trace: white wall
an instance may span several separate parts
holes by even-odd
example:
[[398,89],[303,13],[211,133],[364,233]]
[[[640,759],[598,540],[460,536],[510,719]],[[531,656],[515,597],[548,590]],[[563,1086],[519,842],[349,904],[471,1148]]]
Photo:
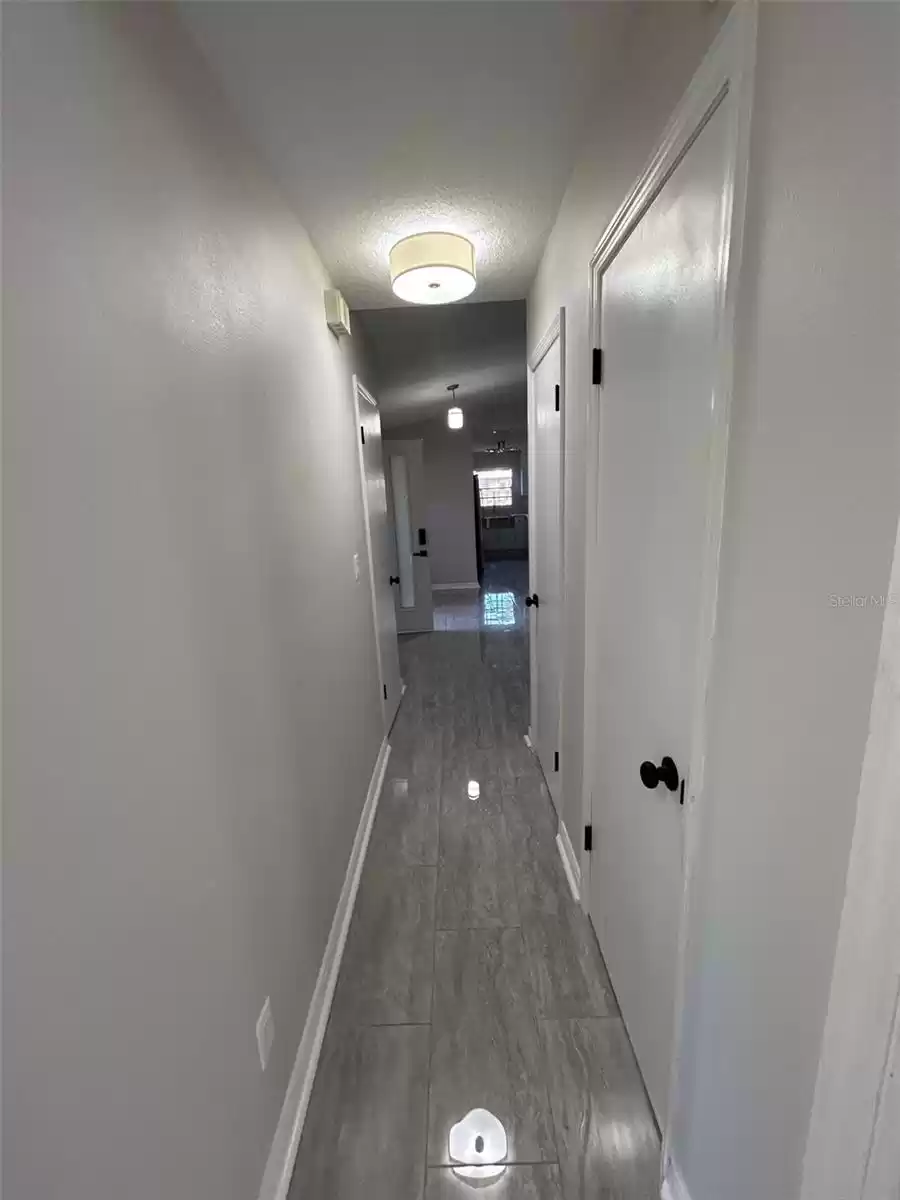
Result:
[[[798,1188],[830,980],[881,626],[880,610],[832,608],[831,595],[885,592],[900,500],[898,316],[898,74],[900,6],[862,4],[762,5],[745,262],[738,318],[738,349],[706,795],[706,838],[699,863],[689,962],[687,1031],[673,1148],[693,1200],[795,1200]],[[569,188],[529,300],[529,346],[533,346],[561,304],[567,305],[567,431],[565,820],[580,823],[584,557],[583,431],[590,390],[587,281],[590,252],[642,165],[723,17],[724,6],[643,4],[630,25],[629,47]]]
[[[202,64],[165,5],[22,5],[4,10],[4,735],[4,1185],[9,1200],[246,1200],[256,1196],[382,732],[370,600],[364,584],[355,584],[352,555],[365,554],[350,381],[352,357],[323,324],[322,293],[329,282],[302,229],[248,155]],[[268,1071],[260,1072],[253,1028],[265,996],[271,996],[277,1034]]]
[[423,439],[423,446],[429,557],[433,585],[467,584],[478,583],[475,542],[472,438],[469,429],[450,430],[444,415],[433,420],[412,424],[394,424],[388,416],[385,422],[385,439]]
[[719,641],[713,679],[706,795],[706,841],[698,867],[696,916],[692,921],[685,1078],[673,1148],[693,1200],[793,1200],[797,1195],[829,992],[884,610],[833,606],[832,595],[884,595],[888,587],[900,498],[900,74],[900,5],[761,5],[747,219],[721,573]]

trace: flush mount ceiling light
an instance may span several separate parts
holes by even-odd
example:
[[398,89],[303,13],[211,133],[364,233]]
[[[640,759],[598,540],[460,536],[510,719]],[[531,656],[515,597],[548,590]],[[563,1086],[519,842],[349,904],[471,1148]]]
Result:
[[[448,409],[447,417],[449,429],[458,430],[463,427],[464,419],[463,410],[458,407],[452,407]],[[451,393],[451,397],[455,400],[455,394],[460,384],[448,385],[447,390]]]
[[403,239],[394,245],[389,256],[393,292],[401,299],[415,304],[444,304],[460,300],[470,295],[476,287],[474,247],[468,239],[459,235],[445,232],[417,234]]

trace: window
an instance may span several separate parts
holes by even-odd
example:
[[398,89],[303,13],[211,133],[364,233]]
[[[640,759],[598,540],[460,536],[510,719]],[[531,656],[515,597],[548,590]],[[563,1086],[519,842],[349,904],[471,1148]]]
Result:
[[480,502],[482,509],[512,507],[512,469],[491,468],[476,471],[478,483]]

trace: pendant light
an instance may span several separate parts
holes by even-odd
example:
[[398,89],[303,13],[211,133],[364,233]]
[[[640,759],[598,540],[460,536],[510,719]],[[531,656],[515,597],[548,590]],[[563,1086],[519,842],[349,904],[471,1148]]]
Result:
[[411,303],[436,305],[454,302],[469,296],[476,287],[474,246],[468,239],[456,234],[443,232],[417,234],[403,239],[395,244],[389,254],[392,289],[399,298]]
[[[451,430],[458,430],[462,428],[464,423],[464,417],[463,410],[458,407],[450,407],[447,414],[448,426]],[[451,398],[455,400],[455,394],[460,384],[456,383],[448,386],[447,389],[451,394]]]

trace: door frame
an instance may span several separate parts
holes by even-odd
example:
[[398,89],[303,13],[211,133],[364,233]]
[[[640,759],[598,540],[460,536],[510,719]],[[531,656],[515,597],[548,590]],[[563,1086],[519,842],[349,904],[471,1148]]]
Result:
[[[730,97],[735,98],[726,115],[729,122],[720,289],[717,302],[718,343],[712,396],[713,416],[699,635],[684,816],[683,885],[677,954],[673,1046],[662,1162],[665,1179],[671,1176],[670,1150],[677,1102],[687,945],[690,924],[693,871],[704,813],[702,803],[707,734],[707,699],[715,651],[719,563],[721,550],[727,454],[734,373],[735,312],[741,263],[748,174],[757,23],[757,0],[737,0],[670,120],[661,141],[595,247],[589,265],[591,347],[602,347],[600,309],[602,276],[715,111]],[[603,384],[592,384],[587,414],[585,559],[586,569],[583,771],[582,810],[585,827],[591,823],[597,759],[595,739],[588,735],[598,720],[597,621],[600,571],[598,507],[603,397]],[[590,852],[581,851],[582,905],[590,915],[591,875]]]
[[[533,594],[536,588],[538,553],[534,533],[535,523],[532,519],[536,504],[541,502],[536,469],[536,406],[534,376],[540,364],[557,341],[560,345],[560,468],[559,501],[560,591],[561,614],[566,613],[565,562],[565,472],[566,354],[565,307],[561,307],[537,343],[527,362],[528,557],[529,563],[529,592]],[[529,636],[530,704],[528,738],[536,754],[535,732],[537,721],[537,688],[538,680],[536,638]],[[565,670],[565,652],[561,644],[559,670],[559,715],[558,744],[562,749],[563,735],[563,706]],[[565,756],[561,754],[558,790],[560,812],[564,810]],[[561,619],[561,635],[565,625]]]
[[[382,432],[382,449],[385,471],[388,517],[391,530],[391,541],[396,553],[397,570],[399,574],[399,548],[396,535],[396,502],[391,463],[394,447],[400,447],[407,460],[407,473],[409,493],[410,531],[413,548],[413,567],[414,575],[423,573],[417,570],[416,557],[421,558],[421,549],[425,550],[425,557],[428,561],[427,573],[429,581],[427,595],[431,616],[429,622],[420,628],[400,630],[400,592],[395,597],[395,611],[397,615],[397,635],[413,633],[431,632],[433,628],[433,588],[431,584],[430,547],[427,540],[427,524],[419,525],[414,521],[412,475],[409,459],[409,447],[416,445],[422,462],[421,481],[424,489],[424,438],[388,437]],[[423,548],[419,548],[415,532],[424,528],[426,535],[426,542]],[[425,498],[420,496],[420,506],[423,511],[417,514],[424,520],[427,516]],[[419,608],[418,603],[413,610],[404,611],[413,611]]]
[[[375,398],[362,383],[358,375],[354,372],[352,379],[356,425],[356,437],[357,459],[361,492],[364,530],[376,656],[379,680],[379,704],[382,710],[386,737],[393,723],[387,720],[384,698],[385,676],[380,643],[380,632],[378,618],[378,606],[372,544],[365,464],[361,437],[362,419],[361,401],[370,404],[380,414],[380,408]],[[401,698],[406,686],[401,678]]]

